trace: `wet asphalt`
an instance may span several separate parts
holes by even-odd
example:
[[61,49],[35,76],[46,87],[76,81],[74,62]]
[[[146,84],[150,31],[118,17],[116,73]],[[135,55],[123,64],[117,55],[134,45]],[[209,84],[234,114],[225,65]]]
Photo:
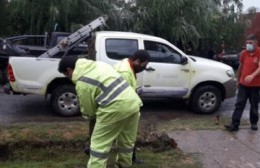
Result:
[[260,135],[259,131],[254,131],[249,128],[249,126],[244,126],[237,132],[233,133],[229,133],[224,130],[209,130],[187,131],[176,131],[169,133],[170,137],[174,138],[178,145],[178,148],[187,153],[192,153],[198,155],[201,159],[204,168],[260,168]]
[[[80,120],[83,118],[80,116],[66,118],[60,116],[54,113],[50,107],[48,100],[44,96],[36,95],[28,94],[30,95],[7,95],[3,93],[3,87],[4,86],[0,85],[0,125],[6,125],[18,122],[27,122],[34,121],[38,122],[59,121],[69,121]],[[149,116],[160,116],[164,115],[164,117],[169,118],[175,118],[179,116],[185,115],[185,117],[192,117],[200,114],[195,114],[191,112],[188,108],[183,102],[172,100],[168,101],[162,100],[144,100],[144,106],[142,110],[143,114]],[[221,106],[219,110],[211,115],[230,116],[231,117],[235,102],[235,98],[231,98],[224,101]],[[248,118],[248,108],[247,106],[242,118]]]

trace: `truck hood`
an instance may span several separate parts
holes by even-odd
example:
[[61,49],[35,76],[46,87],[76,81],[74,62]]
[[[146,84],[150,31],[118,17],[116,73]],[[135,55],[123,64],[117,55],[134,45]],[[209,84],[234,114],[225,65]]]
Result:
[[205,67],[209,68],[208,67],[219,69],[223,69],[228,70],[232,69],[232,67],[223,63],[213,60],[208,59],[195,56],[189,55],[188,56],[191,60],[193,63],[202,68]]

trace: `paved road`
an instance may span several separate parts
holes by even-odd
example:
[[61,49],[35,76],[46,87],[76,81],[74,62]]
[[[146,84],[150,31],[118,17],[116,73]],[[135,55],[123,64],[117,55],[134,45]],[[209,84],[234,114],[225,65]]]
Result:
[[70,118],[61,117],[55,114],[50,107],[44,96],[34,95],[9,95],[3,94],[2,88],[0,86],[0,125],[5,125],[14,123],[18,122],[43,121],[64,121],[69,120],[67,121],[75,120],[79,120],[83,119],[80,116],[76,117],[68,117]]
[[[35,121],[39,122],[44,121],[65,121],[82,120],[82,116],[72,117],[62,117],[53,112],[49,105],[48,101],[46,101],[44,96],[34,95],[6,95],[0,90],[0,125],[5,125],[14,123],[19,122],[26,122]],[[144,103],[146,104],[142,110],[143,116],[150,117],[155,116],[163,118],[175,118],[181,115],[198,115],[191,112],[185,107],[184,103],[178,103],[163,101],[149,101]]]
[[[0,86],[0,124],[8,124],[16,122],[39,121],[54,121],[75,120],[79,120],[83,119],[80,116],[76,117],[71,117],[67,118],[61,117],[55,114],[50,107],[44,96],[34,95],[25,95],[27,96],[19,95],[9,95],[3,94],[2,86]],[[142,110],[144,114],[148,113],[148,115],[168,115],[174,117],[181,115],[186,115],[190,117],[198,114],[193,114],[183,103],[174,101],[161,101],[157,100],[155,101],[145,101],[144,104],[145,104]],[[235,99],[234,97],[223,102],[221,108],[215,113],[212,115],[218,115],[216,114],[230,116],[234,107]],[[248,118],[248,113],[245,112],[243,117]]]

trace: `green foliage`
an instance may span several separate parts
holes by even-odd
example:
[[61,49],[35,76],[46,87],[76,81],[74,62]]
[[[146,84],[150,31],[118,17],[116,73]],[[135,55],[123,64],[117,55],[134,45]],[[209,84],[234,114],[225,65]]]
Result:
[[10,19],[12,24],[13,32],[16,34],[40,34],[44,32],[57,31],[63,31],[70,32],[71,26],[77,24],[86,24],[95,18],[105,13],[107,14],[111,14],[110,18],[113,19],[113,10],[112,6],[108,1],[104,0],[55,0],[57,1],[47,0],[44,1],[40,0],[12,0],[9,5],[9,9],[11,12]]
[[[242,16],[242,0],[173,0],[104,0],[36,0],[0,0],[0,15],[3,19],[0,20],[0,35],[19,34],[43,34],[44,32],[59,31],[71,32],[83,25],[88,23],[97,17],[103,14],[108,14],[109,18],[108,22],[109,30],[126,31],[130,31],[158,36],[166,39],[173,43],[185,51],[191,46],[195,49],[206,50],[210,48],[215,50],[219,48],[224,39],[226,49],[229,50],[233,49],[237,50],[241,47],[246,23],[249,22]],[[254,9],[250,9],[249,13],[254,13]]]
[[9,14],[7,9],[8,1],[6,0],[0,0],[0,19],[1,17],[0,22],[0,36],[2,36],[6,34],[6,30],[7,32],[9,27],[8,14]]
[[150,34],[164,38],[175,44],[185,51],[191,46],[194,48],[199,48],[200,50],[217,49],[217,47],[221,45],[222,40],[224,39],[227,47],[234,48],[240,48],[241,44],[236,42],[241,41],[245,29],[243,20],[240,20],[241,16],[242,5],[241,0],[207,0],[209,1],[201,0],[177,0],[173,1],[165,0],[136,0],[134,1],[129,1],[124,5],[120,11],[123,19],[126,30]]

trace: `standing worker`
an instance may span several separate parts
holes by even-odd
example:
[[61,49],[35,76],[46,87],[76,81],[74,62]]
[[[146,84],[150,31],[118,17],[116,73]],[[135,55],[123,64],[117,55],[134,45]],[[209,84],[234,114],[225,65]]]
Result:
[[[136,86],[136,73],[142,72],[146,67],[150,60],[150,56],[148,52],[145,50],[137,50],[132,57],[124,59],[116,64],[114,67],[117,71],[128,83],[130,85],[134,88],[132,89],[137,89]],[[136,147],[134,147],[134,150],[132,160],[135,163],[142,163],[142,161],[136,158]]]
[[247,99],[249,99],[250,105],[250,117],[251,129],[254,130],[258,130],[257,124],[259,119],[258,108],[259,98],[260,76],[260,49],[257,45],[257,40],[255,35],[252,34],[247,37],[246,44],[246,49],[242,51],[240,58],[240,65],[238,71],[238,89],[237,100],[235,105],[235,109],[232,116],[232,121],[230,125],[225,125],[226,129],[231,132],[240,130],[239,129],[240,121],[245,107],[246,105]]
[[145,50],[139,50],[135,52],[133,56],[128,58],[124,59],[116,64],[114,67],[117,71],[135,90],[136,88],[136,74],[141,72],[146,69],[146,67],[150,60],[150,56],[148,52]]
[[66,56],[60,61],[58,70],[73,81],[75,83],[81,111],[84,118],[96,118],[96,123],[91,137],[90,150],[90,158],[88,162],[88,168],[106,168],[110,150],[113,142],[116,141],[118,149],[117,158],[116,162],[119,168],[132,166],[132,155],[134,146],[136,139],[140,110],[140,106],[142,106],[142,102],[134,90],[111,66],[105,63],[92,61],[84,58],[78,59],[74,56]]

